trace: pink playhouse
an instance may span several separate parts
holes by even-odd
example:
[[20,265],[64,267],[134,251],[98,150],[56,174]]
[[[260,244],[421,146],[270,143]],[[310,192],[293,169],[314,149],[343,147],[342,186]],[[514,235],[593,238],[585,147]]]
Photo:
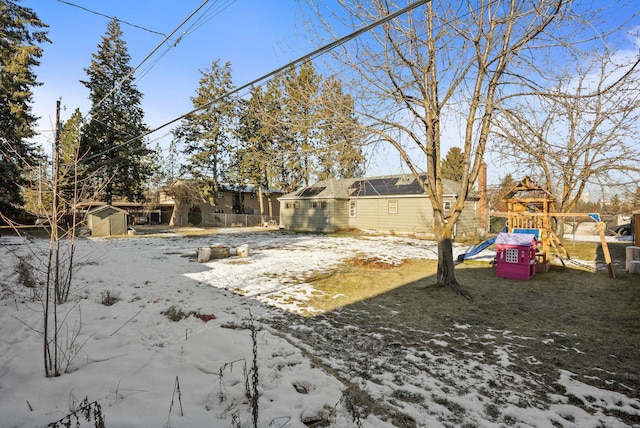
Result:
[[536,272],[536,252],[537,240],[535,234],[511,233],[499,233],[495,240],[496,248],[496,275],[503,278],[523,280],[528,280],[534,277]]

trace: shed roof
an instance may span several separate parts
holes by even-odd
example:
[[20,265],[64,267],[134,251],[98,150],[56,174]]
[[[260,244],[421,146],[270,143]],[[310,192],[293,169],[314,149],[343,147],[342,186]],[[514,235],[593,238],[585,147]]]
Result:
[[128,214],[127,211],[110,205],[103,205],[105,206],[100,206],[93,209],[88,212],[88,214],[92,215],[105,214],[109,215],[108,214],[120,212],[121,213]]

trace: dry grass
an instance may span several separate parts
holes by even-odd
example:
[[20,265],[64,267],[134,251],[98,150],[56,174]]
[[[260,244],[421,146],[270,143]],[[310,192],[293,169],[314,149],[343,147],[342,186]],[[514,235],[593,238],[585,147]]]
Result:
[[[616,278],[611,278],[605,269],[594,272],[554,266],[549,273],[538,274],[530,281],[509,280],[496,277],[493,267],[485,263],[463,263],[456,268],[456,278],[474,298],[470,301],[460,298],[448,289],[435,285],[436,262],[432,260],[412,260],[391,268],[362,260],[351,259],[335,270],[307,278],[320,293],[313,296],[307,304],[324,312],[319,316],[299,317],[288,315],[288,321],[278,327],[312,346],[321,358],[325,352],[330,359],[340,356],[363,377],[370,376],[370,356],[378,354],[394,355],[395,349],[420,349],[429,337],[466,337],[455,345],[462,358],[466,355],[492,356],[496,346],[512,347],[516,336],[517,355],[512,356],[516,371],[522,366],[522,377],[530,376],[528,357],[540,362],[535,367],[540,387],[536,395],[543,404],[547,394],[555,389],[558,369],[567,370],[597,387],[616,391],[640,399],[640,362],[637,357],[640,346],[640,278],[616,268]],[[571,246],[572,257],[602,261],[602,249],[595,243],[580,243]],[[610,251],[617,265],[624,264],[625,244],[611,244]],[[629,424],[640,423],[640,416],[620,415]],[[300,329],[300,336],[292,325],[307,324],[311,329]],[[357,333],[357,345],[347,332]],[[492,340],[481,339],[489,334]]]

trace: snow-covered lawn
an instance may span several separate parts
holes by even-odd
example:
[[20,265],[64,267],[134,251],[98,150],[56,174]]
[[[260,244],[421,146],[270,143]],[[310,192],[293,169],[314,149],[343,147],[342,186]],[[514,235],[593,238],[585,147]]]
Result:
[[[367,317],[346,307],[333,318],[299,316],[300,311],[315,312],[305,304],[314,287],[300,279],[310,271],[328,270],[355,254],[370,255],[391,262],[418,258],[437,259],[435,242],[396,237],[330,237],[311,234],[229,229],[211,236],[189,237],[172,234],[156,237],[81,240],[77,254],[78,270],[70,301],[60,308],[65,320],[61,336],[75,338],[75,343],[63,343],[66,355],[75,355],[63,376],[44,378],[41,303],[29,298],[33,291],[15,285],[18,277],[14,255],[47,248],[48,242],[10,237],[0,237],[1,293],[0,308],[0,428],[45,426],[74,411],[84,398],[100,403],[106,427],[253,427],[247,390],[252,388],[251,372],[255,348],[257,353],[258,427],[333,426],[337,427],[442,426],[628,426],[615,414],[640,415],[637,385],[629,385],[629,395],[597,388],[561,369],[553,376],[566,393],[551,392],[541,398],[539,380],[513,368],[520,343],[530,340],[508,331],[487,331],[483,337],[467,335],[468,326],[453,321],[449,331],[413,331],[416,343],[407,343],[393,325],[375,332],[349,322],[349,317]],[[248,244],[250,257],[234,257],[202,263],[194,261],[197,248],[214,244],[231,247]],[[464,351],[465,343],[475,341],[493,346],[493,356]],[[192,314],[179,321],[171,321],[166,312]],[[106,296],[119,300],[111,306],[103,305]],[[468,247],[456,247],[456,255],[465,251]],[[528,360],[534,369],[535,355]]]

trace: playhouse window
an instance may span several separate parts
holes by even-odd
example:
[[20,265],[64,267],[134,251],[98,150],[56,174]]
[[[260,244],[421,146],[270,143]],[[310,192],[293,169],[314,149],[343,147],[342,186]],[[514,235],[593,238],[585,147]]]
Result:
[[515,248],[513,249],[506,249],[505,252],[505,261],[508,263],[518,263],[519,249]]
[[388,213],[391,214],[398,214],[398,201],[396,200],[391,200],[389,201],[388,202]]
[[312,201],[311,204],[311,208],[314,209],[326,209],[327,202],[325,201]]

